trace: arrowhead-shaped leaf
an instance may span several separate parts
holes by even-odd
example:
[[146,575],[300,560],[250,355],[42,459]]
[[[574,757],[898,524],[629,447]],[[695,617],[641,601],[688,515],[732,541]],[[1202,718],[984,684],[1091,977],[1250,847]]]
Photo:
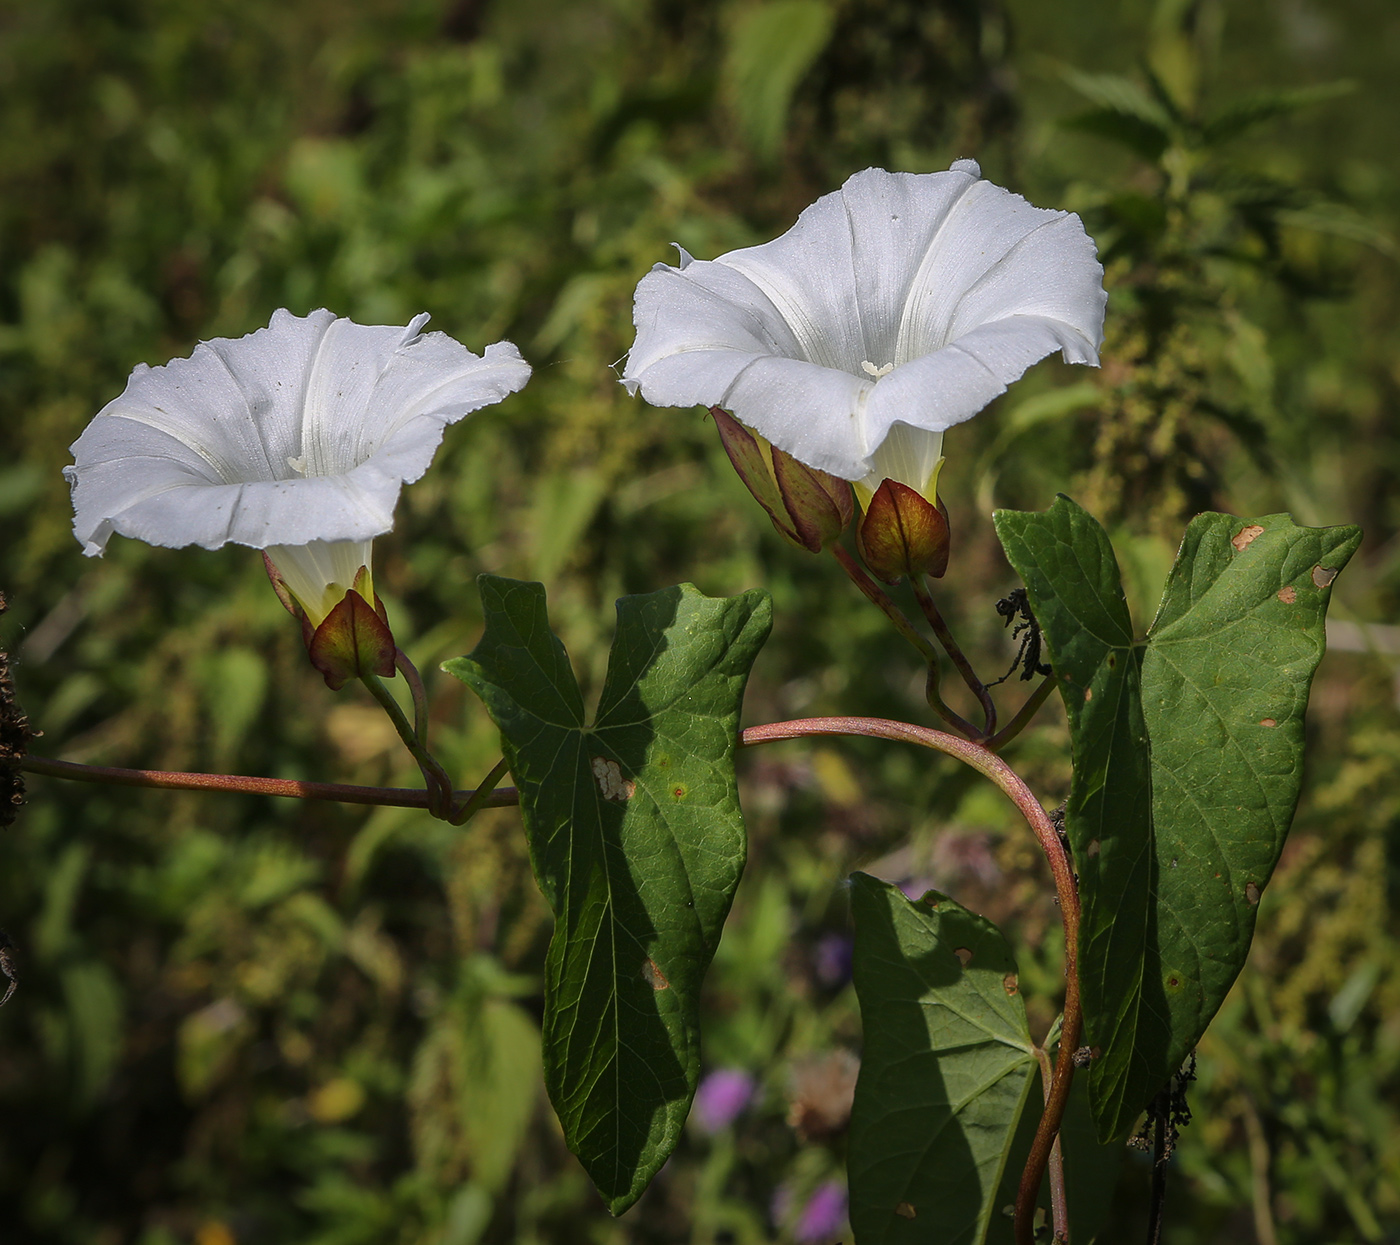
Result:
[[864,1048],[852,1115],[848,1166],[851,1222],[858,1245],[937,1241],[941,1245],[980,1245],[986,1238],[1017,1126],[1035,1081],[1036,1063],[1013,958],[997,927],[934,891],[913,903],[894,887],[859,872],[852,877],[852,907],[855,924],[854,979],[862,1016]]
[[1260,895],[1279,859],[1300,793],[1304,754],[1304,719],[1312,677],[1325,648],[1324,624],[1331,583],[1355,551],[1362,537],[1357,527],[1301,528],[1286,514],[1244,520],[1221,514],[1202,514],[1190,523],[1150,632],[1143,659],[1143,704],[1152,752],[1160,974],[1172,1023],[1166,1070],[1177,1068],[1216,1013],[1247,957]]
[[1323,627],[1328,587],[1361,539],[1356,528],[1299,529],[1286,514],[1246,520],[1208,513],[1191,521],[1149,639],[1135,643],[1111,546],[1096,520],[1063,496],[1045,513],[999,512],[995,522],[1008,558],[1023,578],[1047,643],[1070,720],[1075,774],[1066,820],[1083,902],[1079,967],[1087,1042],[1100,1048],[1090,1076],[1091,1106],[1102,1139],[1121,1135],[1201,1036],[1246,959],[1259,895],[1279,856],[1300,788],[1304,711],[1312,675],[1324,647]]
[[771,608],[766,594],[754,590],[730,599],[709,599],[688,585],[618,601],[618,626],[596,720],[585,726],[582,698],[563,647],[549,629],[542,585],[481,576],[486,632],[473,654],[444,665],[481,696],[502,734],[503,749],[517,785],[535,873],[557,921],[547,957],[543,1047],[546,1085],[570,1146],[616,1214],[632,1205],[678,1142],[700,1068],[697,997],[743,868],[745,838],[734,773],[739,708],[749,669],[770,628]]

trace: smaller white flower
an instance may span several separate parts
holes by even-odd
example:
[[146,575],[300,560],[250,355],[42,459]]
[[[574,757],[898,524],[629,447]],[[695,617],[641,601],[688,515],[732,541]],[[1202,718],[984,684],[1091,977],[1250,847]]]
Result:
[[447,425],[524,387],[531,369],[511,342],[494,343],[479,357],[442,332],[422,333],[428,314],[419,315],[406,327],[360,325],[321,309],[304,318],[279,309],[267,327],[239,339],[215,339],[198,344],[191,357],[133,371],[124,392],[101,410],[71,448],[76,463],[64,469],[73,493],[75,535],[89,556],[100,556],[113,532],[164,547],[196,545],[213,550],[231,542],[265,550],[315,627],[344,596],[361,567],[369,567],[372,538],[390,531],[400,487],[421,477],[433,459]]
[[868,168],[807,208],[790,230],[772,242],[698,262],[681,250],[679,266],[657,265],[637,287],[634,316],[637,333],[622,382],[656,406],[720,406],[801,462],[855,483],[864,503],[887,477],[934,499],[943,432],[979,412],[1032,364],[1057,349],[1068,362],[1097,364],[1106,298],[1094,245],[1075,214],[1035,208],[1019,196],[982,179],[975,161],[959,160],[946,172],[915,175]]

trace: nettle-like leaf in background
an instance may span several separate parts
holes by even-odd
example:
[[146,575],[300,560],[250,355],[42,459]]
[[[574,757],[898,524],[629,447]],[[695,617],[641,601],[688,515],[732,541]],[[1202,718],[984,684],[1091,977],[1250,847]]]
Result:
[[535,874],[557,920],[547,958],[543,1050],[546,1085],[570,1146],[616,1214],[633,1204],[678,1142],[699,1071],[698,996],[743,868],[745,837],[734,772],[740,704],[750,667],[771,626],[770,598],[756,589],[730,599],[710,599],[688,585],[619,600],[617,632],[595,722],[586,726],[582,698],[563,645],[549,630],[543,585],[481,576],[486,633],[472,654],[444,665],[479,694],[502,734],[503,748],[517,786]]
[[1332,582],[1361,541],[1356,527],[1301,528],[1285,514],[1252,519],[1204,513],[1190,523],[1147,640],[1134,641],[1116,564],[1104,529],[1075,503],[1061,496],[1046,513],[998,512],[995,523],[1009,560],[1024,580],[1045,637],[1070,720],[1075,774],[1066,820],[1083,902],[1079,967],[1087,1041],[1100,1049],[1090,1075],[1091,1106],[1102,1139],[1122,1134],[1202,1035],[1246,960],[1259,898],[1278,860],[1300,792],[1306,706],[1311,680],[1325,647],[1324,622]]
[[997,927],[934,891],[912,902],[897,888],[858,872],[852,878],[851,902],[855,926],[854,978],[864,1029],[864,1050],[851,1121],[849,1169],[851,1225],[861,1245],[938,1241],[942,1245],[983,1245],[997,1207],[997,1194],[1035,1078],[1036,1063],[1014,959]]

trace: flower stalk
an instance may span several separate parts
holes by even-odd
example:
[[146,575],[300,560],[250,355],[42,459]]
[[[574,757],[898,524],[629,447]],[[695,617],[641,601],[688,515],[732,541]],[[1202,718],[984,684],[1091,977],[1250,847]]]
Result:
[[996,733],[997,717],[995,703],[987,686],[976,673],[970,662],[957,643],[920,576],[912,576],[910,582],[915,596],[932,630],[968,687],[981,705],[985,720],[985,730],[979,733],[983,739]]
[[452,805],[452,787],[450,779],[441,765],[428,751],[425,741],[414,728],[381,678],[374,674],[361,674],[361,681],[388,715],[402,741],[418,764],[427,785],[429,813],[442,820],[450,820]]

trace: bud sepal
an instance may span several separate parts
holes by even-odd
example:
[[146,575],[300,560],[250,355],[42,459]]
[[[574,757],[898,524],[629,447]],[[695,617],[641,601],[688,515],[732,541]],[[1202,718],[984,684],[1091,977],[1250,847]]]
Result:
[[816,554],[839,539],[854,516],[855,506],[850,483],[808,466],[760,438],[718,406],[709,410],[714,418],[726,452],[739,477],[769,517],[776,529],[791,543]]
[[871,572],[886,583],[895,584],[902,578],[928,574],[938,579],[945,573],[949,557],[950,529],[947,511],[941,500],[932,505],[918,491],[887,477],[872,495],[857,530],[857,544],[862,558]]
[[359,591],[351,588],[314,631],[307,646],[308,656],[331,690],[338,690],[351,680],[371,675],[389,679],[395,675],[395,642],[381,603],[377,597],[372,608]]

